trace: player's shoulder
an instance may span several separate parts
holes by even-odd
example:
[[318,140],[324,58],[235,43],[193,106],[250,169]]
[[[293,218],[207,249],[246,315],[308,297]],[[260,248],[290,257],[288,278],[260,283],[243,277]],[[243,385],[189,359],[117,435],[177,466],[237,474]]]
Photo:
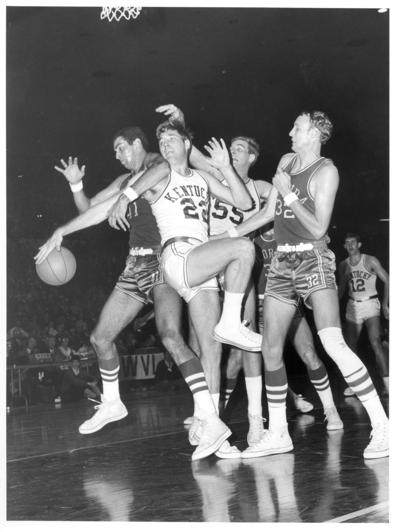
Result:
[[282,168],[286,166],[289,162],[293,160],[296,155],[294,152],[290,152],[283,155],[282,156],[279,161],[278,166]]
[[256,190],[260,197],[266,196],[266,198],[269,194],[272,188],[272,184],[267,181],[259,179],[254,179],[256,180],[253,180]]
[[127,180],[131,177],[131,173],[129,172],[121,174],[119,176],[112,181],[110,185],[116,186],[120,186],[125,180]]
[[152,152],[148,152],[145,157],[144,164],[145,167],[149,168],[154,165],[159,164],[165,161],[165,159],[158,153]]
[[364,264],[366,267],[370,267],[372,268],[375,266],[379,266],[380,264],[380,262],[377,257],[371,255],[365,254],[363,254]]
[[318,169],[318,173],[323,174],[323,173],[329,175],[338,175],[338,170],[332,159],[328,158],[323,158],[322,162],[319,168]]

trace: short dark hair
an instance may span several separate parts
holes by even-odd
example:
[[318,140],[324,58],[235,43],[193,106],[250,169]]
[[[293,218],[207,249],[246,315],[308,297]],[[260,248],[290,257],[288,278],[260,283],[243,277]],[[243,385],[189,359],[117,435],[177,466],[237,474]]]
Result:
[[350,238],[354,239],[359,243],[361,242],[361,238],[359,234],[355,233],[348,232],[345,236],[345,240]]
[[319,130],[321,134],[320,141],[321,139],[321,144],[325,144],[332,136],[333,124],[327,114],[321,111],[315,110],[310,111],[303,111],[301,114],[309,117],[311,122],[313,126]]
[[156,134],[158,141],[160,138],[162,133],[169,130],[175,131],[184,139],[188,139],[192,145],[193,133],[179,121],[166,121],[160,124],[159,124],[156,130]]
[[232,142],[241,140],[246,142],[248,146],[248,150],[250,154],[254,154],[255,155],[255,159],[254,160],[251,164],[251,166],[254,165],[258,158],[260,153],[260,147],[258,143],[253,137],[241,136],[236,136],[231,140],[231,144]]
[[140,127],[136,126],[129,126],[122,128],[115,133],[113,137],[113,144],[117,138],[121,137],[126,140],[129,144],[133,144],[136,139],[140,140],[145,151],[149,151],[149,143],[148,139],[146,135]]

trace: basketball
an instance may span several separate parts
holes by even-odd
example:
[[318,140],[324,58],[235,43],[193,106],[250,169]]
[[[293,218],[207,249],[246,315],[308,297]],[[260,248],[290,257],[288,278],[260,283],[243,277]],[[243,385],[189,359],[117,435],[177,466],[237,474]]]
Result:
[[42,263],[36,265],[36,271],[40,279],[46,283],[54,286],[66,284],[68,282],[73,278],[76,270],[76,260],[71,251],[64,247],[61,247],[59,252],[55,248]]

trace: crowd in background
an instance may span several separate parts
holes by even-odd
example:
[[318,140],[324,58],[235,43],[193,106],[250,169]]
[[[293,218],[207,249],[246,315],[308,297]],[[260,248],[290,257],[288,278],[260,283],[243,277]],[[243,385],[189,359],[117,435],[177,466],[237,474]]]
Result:
[[[78,259],[78,268],[75,276],[68,284],[61,286],[50,286],[41,281],[36,274],[32,258],[39,243],[31,240],[8,241],[7,304],[7,366],[58,363],[71,363],[64,369],[69,369],[73,361],[97,360],[90,342],[90,335],[95,325],[102,307],[107,298],[121,268],[111,256],[106,261],[102,252],[96,255],[86,242],[74,241],[74,253]],[[159,342],[153,318],[143,325],[148,308],[144,313],[124,330],[117,340],[117,348],[120,355],[131,354],[138,348],[158,346]],[[23,374],[25,388],[32,388],[31,375],[37,381],[40,375],[42,385],[51,381],[53,395],[57,398],[61,395],[61,376],[66,376],[52,369],[43,376],[44,371],[36,372],[28,368]],[[96,381],[97,365],[92,364],[90,373]],[[90,250],[90,260],[86,260],[85,256]]]

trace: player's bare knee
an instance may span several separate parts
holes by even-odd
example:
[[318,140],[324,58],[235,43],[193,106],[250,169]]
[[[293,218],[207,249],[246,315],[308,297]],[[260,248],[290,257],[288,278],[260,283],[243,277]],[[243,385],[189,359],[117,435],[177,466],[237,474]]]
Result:
[[183,343],[183,339],[181,333],[177,329],[171,328],[166,328],[159,331],[160,339],[163,345],[168,352],[172,355],[179,349],[180,349]]
[[90,342],[93,347],[96,351],[98,353],[102,353],[100,352],[106,351],[112,347],[113,339],[110,339],[105,336],[102,332],[96,329],[91,333],[90,338]]
[[243,237],[239,238],[235,241],[236,250],[238,258],[243,259],[244,261],[253,263],[255,259],[255,251],[254,244],[247,238]]
[[306,344],[299,349],[298,353],[300,357],[307,367],[311,369],[317,369],[320,365],[321,362],[316,352],[313,343],[310,344]]

